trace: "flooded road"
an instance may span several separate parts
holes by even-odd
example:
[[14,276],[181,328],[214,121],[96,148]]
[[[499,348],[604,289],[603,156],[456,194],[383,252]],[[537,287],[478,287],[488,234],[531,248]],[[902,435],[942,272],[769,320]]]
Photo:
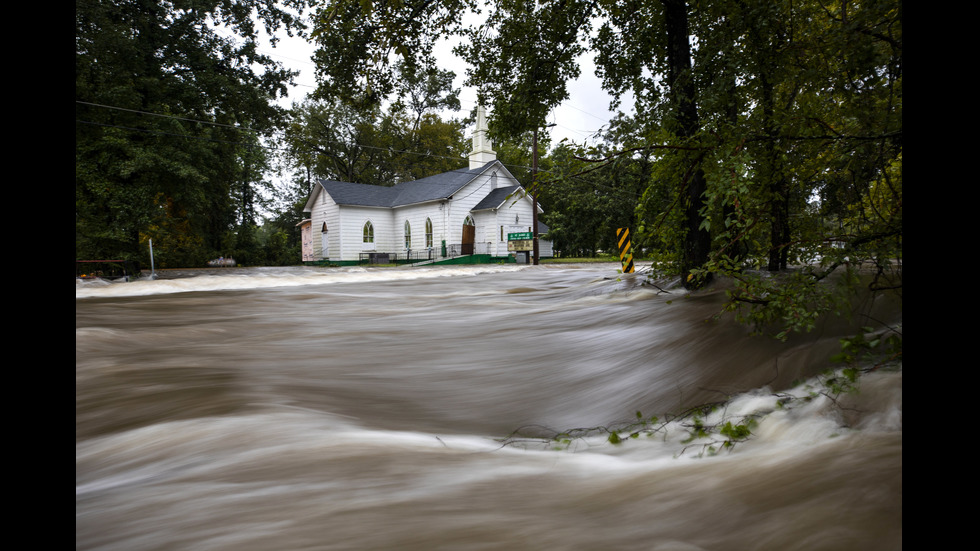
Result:
[[[866,377],[847,414],[824,398],[780,411],[774,395],[831,367],[827,359],[850,329],[841,322],[784,343],[753,336],[728,320],[712,321],[724,298],[721,290],[689,296],[643,284],[644,277],[618,275],[614,264],[529,267],[503,266],[384,269],[271,268],[170,273],[155,281],[76,285],[76,545],[77,549],[901,549],[901,372],[882,372]],[[511,433],[543,437],[581,427],[619,427],[637,414],[663,416],[697,405],[733,399],[724,414],[766,410],[750,440],[718,455],[702,454],[680,425],[614,445],[602,429],[565,445],[537,438],[505,440]]]

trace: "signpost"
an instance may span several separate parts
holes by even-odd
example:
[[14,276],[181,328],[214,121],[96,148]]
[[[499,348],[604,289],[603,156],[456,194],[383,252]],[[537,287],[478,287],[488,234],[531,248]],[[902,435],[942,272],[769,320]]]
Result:
[[533,232],[520,232],[516,233],[507,233],[508,241],[508,251],[533,251]]
[[623,268],[623,273],[634,273],[634,268],[631,243],[629,236],[629,228],[618,228],[616,231],[620,258]]

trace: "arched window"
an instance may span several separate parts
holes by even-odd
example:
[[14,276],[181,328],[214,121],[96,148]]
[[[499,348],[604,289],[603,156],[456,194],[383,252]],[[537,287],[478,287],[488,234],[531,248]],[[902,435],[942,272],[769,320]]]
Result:
[[430,249],[433,245],[433,228],[431,219],[427,217],[425,225],[425,246]]
[[405,249],[411,249],[411,229],[410,222],[406,220],[404,225]]
[[464,220],[463,225],[466,226],[475,226],[475,222],[471,216],[467,215]]
[[367,221],[364,226],[363,231],[363,243],[374,243],[374,232],[372,223],[369,221]]

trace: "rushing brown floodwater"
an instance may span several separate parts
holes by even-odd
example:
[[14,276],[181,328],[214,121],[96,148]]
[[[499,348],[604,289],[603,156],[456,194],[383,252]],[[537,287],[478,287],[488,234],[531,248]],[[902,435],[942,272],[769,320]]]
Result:
[[[159,280],[110,285],[76,284],[76,545],[77,549],[338,550],[410,549],[893,550],[902,548],[902,373],[882,372],[867,376],[842,410],[824,399],[766,415],[749,440],[728,453],[698,457],[701,447],[685,445],[683,427],[612,446],[603,435],[576,441],[565,451],[538,445],[501,445],[500,439],[523,425],[538,433],[627,422],[635,413],[662,414],[732,396],[729,415],[775,409],[773,393],[824,370],[846,328],[828,326],[784,344],[754,336],[729,321],[707,321],[722,303],[720,291],[684,299],[683,293],[661,294],[635,277],[619,278],[613,265],[407,269],[260,269],[171,274]],[[901,314],[876,305],[875,318],[900,324]]]

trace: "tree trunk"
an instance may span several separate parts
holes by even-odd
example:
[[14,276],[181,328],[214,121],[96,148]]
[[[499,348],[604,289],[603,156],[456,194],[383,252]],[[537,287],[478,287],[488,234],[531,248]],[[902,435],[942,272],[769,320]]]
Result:
[[764,70],[759,78],[762,90],[763,128],[766,136],[764,162],[766,166],[763,173],[768,180],[770,211],[770,241],[768,269],[771,273],[787,268],[788,244],[790,239],[788,183],[779,159],[778,132],[774,118],[774,90],[768,70]]
[[[676,124],[675,133],[682,138],[695,137],[700,128],[696,99],[696,91],[691,73],[691,56],[688,29],[688,16],[686,0],[663,0],[668,48],[668,72],[670,96],[675,115]],[[701,211],[704,204],[704,193],[706,189],[706,180],[701,165],[701,155],[691,157],[691,169],[688,174],[685,190],[685,226],[686,232],[683,249],[682,274],[686,287],[699,287],[708,281],[689,280],[690,271],[706,264],[710,250],[710,233],[701,228]]]

